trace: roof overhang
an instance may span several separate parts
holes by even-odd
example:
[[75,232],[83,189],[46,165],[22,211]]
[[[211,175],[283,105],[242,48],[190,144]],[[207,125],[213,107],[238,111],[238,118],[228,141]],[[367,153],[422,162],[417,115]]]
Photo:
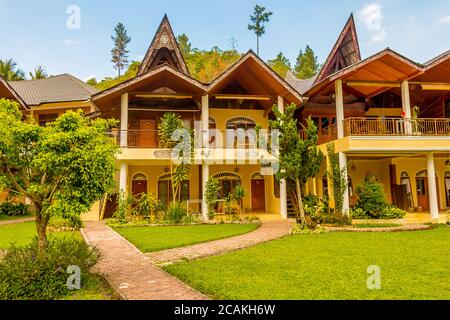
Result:
[[0,76],[0,98],[4,98],[14,100],[16,100],[19,104],[22,109],[27,110],[29,109],[27,105],[14,89]]

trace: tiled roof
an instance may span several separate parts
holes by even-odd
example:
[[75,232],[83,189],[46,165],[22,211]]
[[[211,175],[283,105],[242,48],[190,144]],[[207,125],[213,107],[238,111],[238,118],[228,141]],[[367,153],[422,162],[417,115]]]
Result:
[[76,78],[68,74],[63,74],[43,79],[31,80],[15,81],[9,82],[10,86],[15,90],[26,103],[28,105],[39,105],[45,103],[79,101],[88,100],[91,96],[99,91],[91,86]]
[[290,71],[289,70],[286,76],[285,81],[293,87],[297,91],[302,95],[310,89],[313,85],[317,77],[317,75],[314,76],[308,79],[299,79]]

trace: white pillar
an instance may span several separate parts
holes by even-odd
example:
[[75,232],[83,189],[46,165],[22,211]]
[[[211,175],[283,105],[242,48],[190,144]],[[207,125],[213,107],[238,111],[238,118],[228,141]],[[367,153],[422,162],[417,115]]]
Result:
[[426,154],[427,162],[428,184],[430,212],[433,223],[439,219],[439,212],[436,181],[436,176],[433,153],[430,152]]
[[204,221],[208,221],[209,220],[208,215],[208,206],[206,200],[205,194],[207,182],[209,178],[209,165],[204,163],[202,166],[202,206],[201,204],[203,219],[204,217]]
[[347,183],[348,183],[347,161],[347,157],[345,153],[343,152],[339,152],[339,162],[341,173],[342,171],[345,178],[346,176],[346,184],[347,186],[344,191],[343,198],[343,206],[342,210],[344,215],[348,215],[350,211],[349,191]]
[[202,136],[202,144],[203,148],[208,148],[209,146],[209,96],[207,95],[203,95],[205,96],[202,96],[201,108]]
[[402,108],[403,112],[405,115],[405,129],[404,129],[406,134],[412,134],[411,111],[410,99],[409,82],[404,80],[401,84],[401,92]]
[[120,163],[119,183],[119,192],[122,193],[127,193],[127,183],[128,167],[125,161]]
[[335,99],[336,111],[337,131],[338,139],[340,139],[344,138],[344,105],[343,92],[342,81],[343,80],[339,79],[335,81]]
[[128,93],[126,93],[121,96],[121,130],[120,143],[121,147],[125,147],[126,148],[128,144],[128,105],[129,101],[128,97]]
[[[287,184],[285,179],[281,179],[280,182],[280,213],[283,219],[287,219],[288,218],[287,205]],[[280,112],[284,113],[285,109],[284,101],[284,97],[278,96],[278,108]]]
[[317,196],[317,178],[315,177],[313,178],[312,179],[312,194],[315,196]]

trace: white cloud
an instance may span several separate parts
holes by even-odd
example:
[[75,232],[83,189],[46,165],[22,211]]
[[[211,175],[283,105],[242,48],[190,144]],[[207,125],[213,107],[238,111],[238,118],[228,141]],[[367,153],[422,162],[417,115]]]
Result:
[[366,5],[363,9],[361,9],[358,13],[359,18],[372,33],[373,34],[372,39],[371,37],[372,42],[382,42],[386,35],[386,29],[382,24],[384,16],[380,5],[376,3]]
[[445,17],[444,17],[438,20],[439,23],[443,23],[450,24],[450,15]]
[[76,45],[80,43],[78,40],[68,39],[67,38],[64,42],[65,44],[70,45]]
[[96,78],[96,76],[92,74],[91,75],[83,79],[84,82],[86,82],[91,79]]

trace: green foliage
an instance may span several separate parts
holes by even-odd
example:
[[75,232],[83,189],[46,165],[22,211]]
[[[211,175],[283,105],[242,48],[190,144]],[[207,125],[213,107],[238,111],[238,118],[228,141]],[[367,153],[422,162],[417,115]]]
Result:
[[373,174],[369,173],[365,176],[364,183],[356,188],[356,194],[358,198],[355,208],[360,208],[371,216],[379,216],[384,208],[387,206],[387,202],[385,201],[383,185],[377,181],[377,177]]
[[126,72],[122,75],[114,78],[108,77],[105,78],[99,82],[94,78],[88,80],[87,83],[92,86],[93,86],[99,90],[105,90],[115,86],[119,84],[136,76],[137,73],[139,69],[141,63],[136,61],[133,61],[129,66]]
[[282,52],[280,52],[276,57],[275,59],[271,60],[270,59],[267,63],[278,75],[284,79],[286,76],[287,72],[291,70],[291,64],[288,58],[284,56]]
[[210,219],[214,219],[214,216],[216,212],[215,207],[219,198],[220,187],[220,183],[219,180],[213,177],[209,177],[207,181],[204,195],[208,208],[208,218]]
[[43,79],[48,77],[48,75],[45,70],[45,67],[39,66],[35,68],[34,71],[29,73],[30,78],[33,80],[39,79]]
[[52,230],[61,231],[75,230],[79,230],[83,225],[83,223],[81,217],[77,216],[71,216],[67,218],[63,218],[58,216],[55,216],[50,219],[48,227]]
[[344,193],[346,192],[348,185],[347,170],[347,166],[341,169],[340,166],[338,153],[335,152],[335,148],[334,143],[329,143],[331,144],[327,144],[327,152],[329,160],[329,168],[327,172],[328,177],[332,183],[333,201],[334,199],[336,213],[339,215],[342,214],[344,198]]
[[121,74],[121,70],[128,66],[128,55],[129,51],[126,48],[129,43],[130,43],[131,39],[127,34],[127,31],[125,27],[122,23],[118,23],[114,30],[115,35],[110,37],[114,43],[114,47],[111,51],[112,58],[111,61],[113,64],[115,69],[118,70],[118,78]]
[[189,222],[187,219],[188,215],[187,210],[183,207],[181,203],[176,202],[170,204],[164,217],[164,220],[175,224],[179,224]]
[[313,50],[307,44],[305,51],[301,50],[297,58],[296,63],[294,67],[294,71],[296,76],[301,79],[307,79],[312,77],[317,74],[320,68],[320,64],[318,62],[318,58],[315,54]]
[[406,215],[406,211],[403,210],[394,206],[388,206],[383,209],[379,218],[380,219],[403,219]]
[[1,99],[0,104],[0,166],[0,188],[16,196],[27,197],[32,203],[38,226],[38,233],[43,249],[45,248],[46,226],[50,218],[54,216],[71,217],[89,211],[93,203],[115,187],[114,178],[116,170],[116,154],[119,148],[112,139],[107,136],[107,131],[117,123],[112,120],[97,119],[93,120],[86,118],[81,111],[77,112],[70,111],[62,115],[55,121],[44,127],[40,127],[30,123],[24,122],[17,103]]
[[133,201],[133,197],[126,194],[125,192],[121,191],[119,194],[117,208],[115,213],[114,211],[113,217],[119,221],[119,223],[126,223],[128,217],[130,212],[130,206],[132,205]]
[[19,203],[11,201],[5,201],[0,204],[0,215],[10,216],[10,217],[14,216],[16,217],[21,216],[25,216],[30,214],[30,206],[20,202]]
[[69,275],[66,271],[68,266],[75,265],[80,267],[82,274],[82,283],[88,273],[96,263],[99,257],[98,251],[89,247],[84,241],[67,238],[59,239],[50,237],[45,255],[38,255],[38,244],[36,240],[31,244],[23,247],[11,247],[0,260],[0,300],[51,300],[63,297],[69,293],[66,283]]
[[17,69],[17,63],[11,59],[7,59],[5,60],[0,60],[0,76],[6,81],[14,81],[25,80],[25,72],[20,69]]
[[265,24],[269,22],[270,18],[273,14],[273,12],[266,12],[266,8],[262,6],[256,5],[254,9],[254,13],[250,16],[250,20],[253,23],[248,25],[248,30],[253,30],[255,34],[257,37],[257,53],[259,56],[259,38],[263,35],[265,34]]
[[350,214],[353,219],[369,219],[370,217],[363,209],[359,208],[353,208],[350,210]]
[[133,202],[134,202],[135,206],[132,211],[133,216],[139,219],[151,219],[155,220],[157,211],[160,206],[160,202],[155,194],[151,193],[141,193],[135,198]]
[[329,231],[320,225],[318,225],[314,228],[313,229],[302,227],[301,225],[297,224],[295,224],[291,229],[289,233],[289,235],[310,235],[325,234],[329,232]]

